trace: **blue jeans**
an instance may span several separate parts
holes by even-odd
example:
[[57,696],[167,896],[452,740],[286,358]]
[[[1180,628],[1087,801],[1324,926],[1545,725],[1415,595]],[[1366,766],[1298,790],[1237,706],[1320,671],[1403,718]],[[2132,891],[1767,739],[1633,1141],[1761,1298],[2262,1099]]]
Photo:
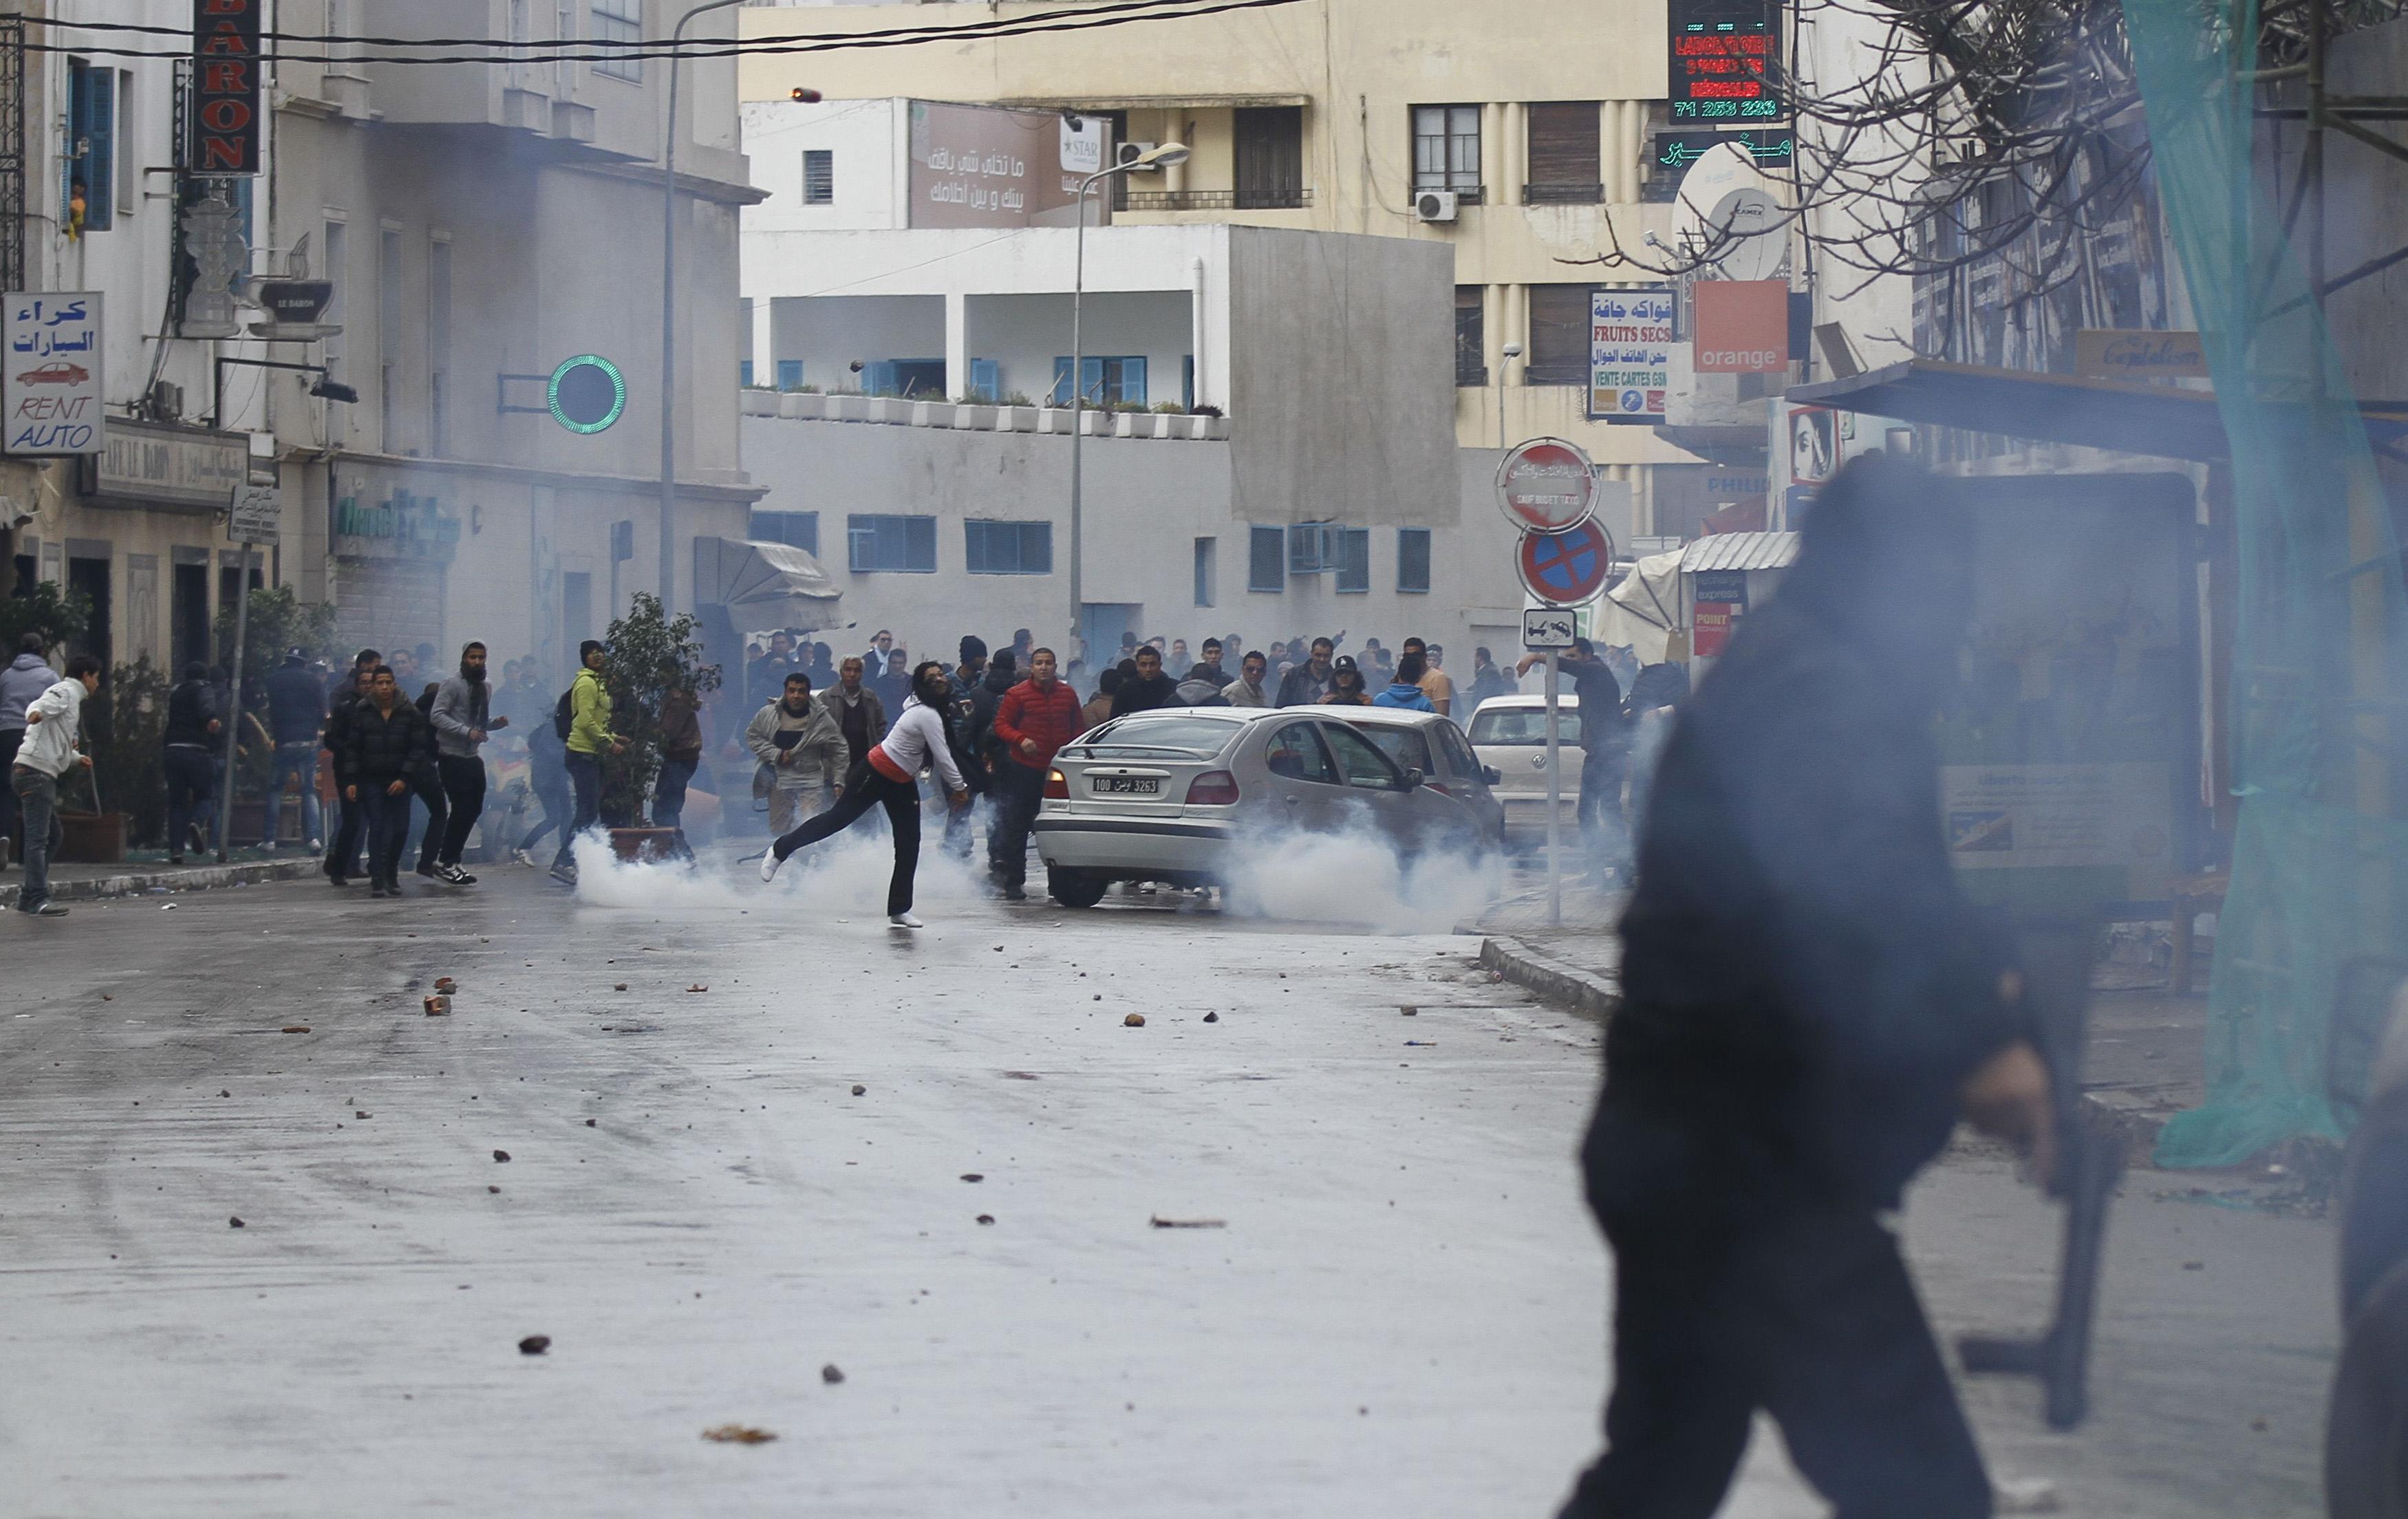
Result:
[[602,782],[600,756],[570,750],[566,756],[566,767],[574,792],[575,810],[571,825],[562,832],[559,848],[552,862],[552,868],[557,869],[573,865],[573,843],[576,837],[599,821]]
[[279,840],[285,785],[289,777],[297,775],[301,781],[300,803],[305,841],[322,838],[321,810],[315,784],[319,749],[317,739],[279,742],[275,749],[268,792],[265,799],[263,847],[274,848]]
[[690,783],[697,769],[696,761],[664,757],[656,783],[652,821],[655,826],[671,828],[681,827],[681,817]]
[[15,766],[10,772],[10,787],[22,814],[25,842],[22,877],[17,907],[20,911],[32,912],[45,904],[50,896],[48,875],[50,860],[63,842],[64,830],[57,812],[57,778],[25,766]]

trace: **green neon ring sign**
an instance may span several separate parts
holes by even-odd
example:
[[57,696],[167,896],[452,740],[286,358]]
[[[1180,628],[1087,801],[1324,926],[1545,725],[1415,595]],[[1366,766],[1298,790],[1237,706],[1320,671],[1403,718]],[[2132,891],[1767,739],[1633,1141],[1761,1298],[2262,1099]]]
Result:
[[[555,421],[571,432],[587,435],[598,433],[613,425],[624,412],[627,396],[625,379],[617,366],[599,355],[582,354],[565,360],[550,376],[547,390],[547,406]],[[609,385],[607,408],[600,405],[602,392],[581,371],[595,371]],[[572,392],[565,402],[564,387]]]

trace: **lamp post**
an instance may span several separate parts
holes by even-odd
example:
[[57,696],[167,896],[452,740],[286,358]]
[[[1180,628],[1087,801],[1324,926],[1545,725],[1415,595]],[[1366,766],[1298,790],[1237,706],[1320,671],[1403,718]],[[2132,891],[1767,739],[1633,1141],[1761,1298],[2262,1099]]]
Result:
[[1500,451],[1508,447],[1506,412],[1507,380],[1506,372],[1512,362],[1522,355],[1524,349],[1519,342],[1507,342],[1503,347],[1498,375],[1498,435]]
[[1083,649],[1082,530],[1082,526],[1083,352],[1082,328],[1084,208],[1091,188],[1111,176],[1132,172],[1149,172],[1183,164],[1191,154],[1185,144],[1168,142],[1089,176],[1081,182],[1075,206],[1076,218],[1072,352],[1068,379],[1072,392],[1073,423],[1070,480],[1069,549],[1070,637],[1073,649]]
[[[659,594],[665,613],[673,609],[676,530],[674,370],[676,303],[675,263],[676,231],[675,151],[678,136],[678,100],[681,76],[679,50],[686,25],[702,14],[740,4],[743,0],[708,0],[686,10],[672,29],[671,50],[666,60],[668,82],[662,163],[664,179],[662,345],[660,408]],[[817,92],[796,91],[794,98],[817,100]]]

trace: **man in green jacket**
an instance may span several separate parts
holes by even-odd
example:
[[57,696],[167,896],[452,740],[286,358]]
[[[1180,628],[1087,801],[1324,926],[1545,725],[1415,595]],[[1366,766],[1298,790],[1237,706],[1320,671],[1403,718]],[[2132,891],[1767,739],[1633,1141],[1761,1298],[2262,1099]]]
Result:
[[580,644],[580,668],[569,692],[570,725],[566,740],[566,767],[575,793],[575,812],[571,826],[563,835],[550,871],[553,879],[574,887],[578,879],[572,852],[575,838],[599,820],[603,756],[624,753],[627,742],[611,731],[612,702],[604,676],[607,661],[604,644],[589,638]]

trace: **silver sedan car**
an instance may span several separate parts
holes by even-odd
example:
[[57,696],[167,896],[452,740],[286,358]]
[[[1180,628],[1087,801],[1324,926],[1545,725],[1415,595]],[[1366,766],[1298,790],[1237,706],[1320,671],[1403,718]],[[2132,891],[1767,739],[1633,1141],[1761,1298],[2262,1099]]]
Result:
[[1114,719],[1064,747],[1050,772],[1035,835],[1054,898],[1068,907],[1093,907],[1113,881],[1146,881],[1188,887],[1224,885],[1239,842],[1297,831],[1329,833],[1366,826],[1388,839],[1403,858],[1446,849],[1477,854],[1486,842],[1473,813],[1452,797],[1428,786],[1422,770],[1402,767],[1355,727],[1318,707],[1283,709],[1164,709]]

